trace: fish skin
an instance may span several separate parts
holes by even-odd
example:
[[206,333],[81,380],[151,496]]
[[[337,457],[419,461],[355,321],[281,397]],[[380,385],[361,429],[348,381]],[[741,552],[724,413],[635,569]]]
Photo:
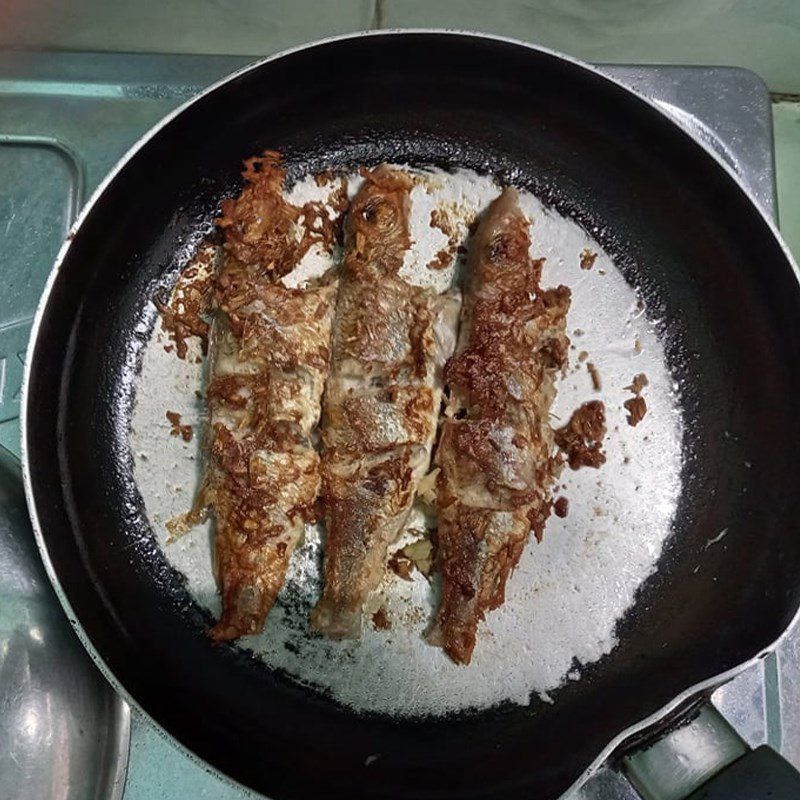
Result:
[[204,432],[205,474],[192,510],[169,524],[171,536],[181,535],[213,512],[215,517],[214,566],[223,606],[220,620],[207,632],[212,641],[227,641],[260,632],[283,584],[292,554],[303,535],[306,523],[314,521],[321,479],[319,456],[310,437],[321,416],[321,401],[328,372],[337,283],[331,275],[302,288],[285,286],[281,280],[295,268],[314,239],[307,230],[301,239],[299,224],[305,210],[288,203],[284,195],[285,174],[279,153],[269,151],[244,163],[245,186],[238,197],[223,201],[217,226],[223,237],[217,252],[211,308],[207,421]]
[[408,283],[398,275],[410,242],[408,231],[409,193],[413,183],[407,174],[383,165],[365,175],[366,180],[352,204],[346,223],[345,257],[336,315],[331,374],[326,390],[323,423],[322,497],[327,531],[324,593],[310,615],[312,628],[333,638],[357,638],[362,630],[362,607],[385,573],[388,547],[402,531],[420,481],[428,470],[441,399],[444,363],[454,348],[460,298],[456,293],[441,294]]
[[470,664],[479,625],[486,613],[504,603],[507,579],[518,562],[532,528],[539,539],[550,510],[550,487],[560,467],[549,422],[549,410],[554,396],[553,375],[566,364],[568,341],[565,331],[570,295],[566,286],[543,291],[540,286],[542,262],[530,259],[529,223],[519,207],[516,190],[508,188],[490,206],[477,228],[467,261],[471,285],[464,301],[457,353],[444,368],[449,396],[437,451],[438,565],[442,578],[442,597],[436,620],[428,634],[429,641],[442,647],[454,662]]
[[327,355],[321,352],[329,347],[337,286],[331,285],[298,290],[272,284],[261,288],[258,299],[237,315],[236,333],[226,313],[219,310],[212,327],[208,413],[209,460],[205,485],[206,502],[213,506],[216,520],[215,539],[215,567],[222,600],[221,620],[208,632],[213,641],[226,641],[260,632],[283,584],[292,554],[313,517],[320,486],[320,460],[310,438],[321,414],[321,401],[327,369]]

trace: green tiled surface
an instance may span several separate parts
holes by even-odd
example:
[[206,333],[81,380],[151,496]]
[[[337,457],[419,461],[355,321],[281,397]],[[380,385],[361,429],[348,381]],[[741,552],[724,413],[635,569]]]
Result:
[[778,201],[781,231],[796,259],[800,263],[800,99],[796,102],[780,102],[773,105],[773,116],[776,151],[776,160],[778,183]]
[[36,49],[57,49],[141,52],[265,55],[295,44],[338,33],[369,28],[374,10],[373,0],[218,0],[37,0],[0,0],[0,45]]
[[380,25],[384,27],[446,27],[487,31],[535,41],[594,62],[720,64],[746,67],[761,75],[773,91],[800,92],[800,2],[793,0],[573,0],[293,0],[171,0],[159,4],[150,0],[1,0],[0,46],[129,51],[242,54],[257,55],[323,36]]
[[258,800],[261,796],[234,785],[185,756],[171,741],[163,737],[136,712],[132,716],[132,745],[124,796],[123,800]]
[[505,0],[493,3],[483,0],[386,0],[382,22],[385,27],[431,26],[477,29],[537,42],[588,61],[602,63],[650,63],[734,65],[749,68],[761,76],[773,91],[800,91],[800,2],[793,0]]

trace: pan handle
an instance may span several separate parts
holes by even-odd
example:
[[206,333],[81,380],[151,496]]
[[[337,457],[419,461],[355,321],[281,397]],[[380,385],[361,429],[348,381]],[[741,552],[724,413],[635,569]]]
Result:
[[774,750],[765,745],[752,751],[710,702],[706,701],[678,726],[638,750],[623,757],[622,770],[644,800],[763,800],[797,800],[800,796],[800,773]]

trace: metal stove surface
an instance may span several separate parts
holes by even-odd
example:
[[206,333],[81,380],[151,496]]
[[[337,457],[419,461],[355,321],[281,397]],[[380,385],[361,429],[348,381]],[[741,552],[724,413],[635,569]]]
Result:
[[[31,321],[42,288],[60,243],[83,202],[121,155],[153,124],[200,89],[248,62],[240,57],[0,52],[0,424],[0,443],[19,453],[18,420],[22,369]],[[606,72],[656,100],[694,134],[725,157],[767,212],[777,216],[770,100],[765,85],[752,73],[735,68],[656,66],[601,66]],[[767,742],[800,768],[800,629],[787,638],[779,651],[715,692],[713,700],[751,746]],[[125,800],[176,800],[190,796],[230,800],[254,796],[195,763],[135,715]],[[603,769],[577,791],[575,800],[633,800],[638,796],[626,782],[610,769]]]

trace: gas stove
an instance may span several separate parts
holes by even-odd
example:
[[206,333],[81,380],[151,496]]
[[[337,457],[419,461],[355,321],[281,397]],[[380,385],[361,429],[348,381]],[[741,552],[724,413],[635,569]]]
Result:
[[[18,417],[23,363],[33,313],[57,249],[85,199],[122,154],[152,125],[203,87],[248,62],[240,57],[140,55],[0,52],[0,316],[0,443],[19,453]],[[600,69],[651,98],[727,161],[768,214],[777,217],[771,108],[767,89],[755,74],[737,68],[603,65]],[[800,768],[800,631],[792,630],[776,654],[769,656],[714,693],[712,700],[752,747],[767,742]],[[126,785],[114,800],[183,800],[187,797],[233,800],[255,797],[193,761],[134,711]],[[634,800],[638,795],[614,770],[602,769],[575,793],[580,800]]]

